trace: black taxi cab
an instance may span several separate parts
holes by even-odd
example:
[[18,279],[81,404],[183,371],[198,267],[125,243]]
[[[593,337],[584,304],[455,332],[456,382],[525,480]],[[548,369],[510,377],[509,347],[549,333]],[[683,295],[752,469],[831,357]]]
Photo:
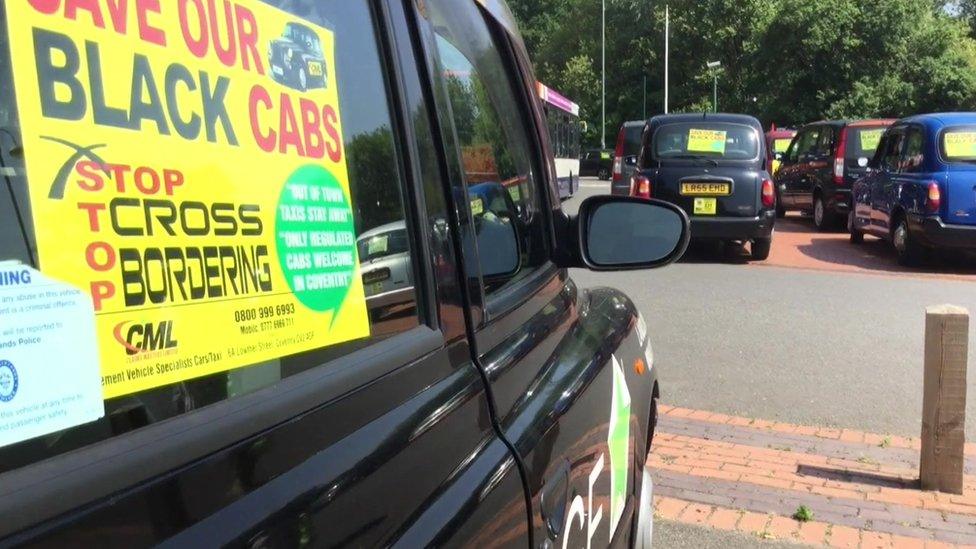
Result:
[[[575,216],[561,210],[545,119],[533,94],[535,79],[511,15],[502,0],[188,0],[184,1],[24,0],[0,5],[0,294],[0,545],[113,546],[649,546],[652,482],[645,468],[660,392],[645,320],[629,298],[614,289],[579,289],[567,273],[570,267],[611,270],[655,268],[677,260],[689,242],[689,218],[674,205],[632,197],[606,196],[585,200]],[[297,28],[314,47],[322,85],[285,83],[266,54],[277,39]],[[472,174],[463,159],[474,154],[485,159]],[[396,290],[396,300],[370,299]]]

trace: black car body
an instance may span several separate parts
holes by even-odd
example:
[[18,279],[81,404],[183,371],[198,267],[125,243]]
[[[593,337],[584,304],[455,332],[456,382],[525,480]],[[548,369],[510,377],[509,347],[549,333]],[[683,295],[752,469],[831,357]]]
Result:
[[[113,315],[158,314],[176,327],[158,336],[115,341],[102,349],[48,347],[61,355],[43,364],[27,353],[17,363],[21,393],[4,386],[0,405],[0,546],[355,547],[649,545],[651,537],[651,478],[645,467],[655,421],[659,388],[645,320],[629,298],[615,289],[579,289],[567,269],[638,269],[665,265],[680,257],[688,243],[688,218],[673,205],[624,197],[592,197],[571,217],[561,209],[545,118],[534,96],[531,64],[510,12],[501,0],[321,0],[311,7],[286,0],[240,1],[260,37],[265,21],[289,19],[334,32],[336,64],[355,70],[332,71],[338,102],[322,91],[276,93],[274,105],[316,97],[342,117],[342,148],[266,147],[270,134],[216,133],[217,145],[195,141],[146,123],[142,132],[16,115],[40,99],[13,92],[34,81],[30,29],[57,17],[86,39],[99,41],[90,19],[42,14],[26,3],[0,3],[0,98],[0,163],[17,193],[0,193],[0,294],[16,291],[17,284],[89,275],[84,255],[61,253],[58,246],[98,230],[71,200],[93,200],[96,193],[73,179],[49,191],[65,158],[69,168],[80,158],[66,144],[44,139],[51,124],[82,134],[98,131],[103,144],[84,154],[119,162],[131,154],[186,169],[166,179],[174,196],[195,188],[195,237],[180,247],[164,229],[150,236],[133,229],[143,215],[124,215],[123,246],[163,246],[171,255],[197,243],[212,249],[246,240],[274,250],[288,220],[310,222],[317,232],[289,239],[344,246],[350,255],[328,256],[301,280],[347,283],[341,305],[350,315],[307,305],[282,270],[305,256],[262,263],[275,285],[266,289],[271,308],[254,306],[254,296],[159,293],[132,312],[120,297],[100,296]],[[100,415],[48,432],[8,440],[30,391],[83,367]],[[411,270],[381,314],[368,315],[369,287],[384,278],[358,263],[396,251],[398,270]],[[246,94],[227,94],[227,118],[242,129],[249,123]],[[343,330],[353,322],[365,322],[365,333],[294,349],[296,343]],[[260,89],[265,74],[219,69],[237,87]],[[91,337],[112,340],[111,318],[75,317],[73,325],[92,323]],[[230,277],[230,256],[207,262],[209,285]],[[353,258],[349,277],[315,278],[345,258]],[[129,36],[132,53],[156,62],[156,47]],[[316,316],[307,332],[288,327],[296,309]],[[212,210],[223,237],[199,232],[201,216]],[[271,356],[214,367],[215,362],[270,349]],[[226,202],[263,199],[240,218]],[[480,103],[472,119],[453,115],[460,101]],[[326,221],[353,225],[344,239],[322,228]],[[487,151],[485,162],[465,168],[465,150]],[[63,208],[68,216],[34,217],[33,207]],[[112,71],[107,84],[128,90],[125,71]],[[369,235],[403,227],[395,245]],[[96,196],[107,201],[127,190],[108,184]],[[102,392],[134,379],[150,386]],[[132,364],[145,376],[166,373],[176,380],[131,376]],[[308,208],[276,205],[308,196]],[[242,345],[227,349],[225,339],[240,332]],[[0,363],[8,374],[13,368],[4,345]],[[0,333],[12,328],[14,320],[4,311]],[[317,192],[315,173],[334,186]],[[44,323],[44,329],[78,329],[70,324]],[[90,297],[87,285],[63,295]],[[137,323],[128,333],[144,336],[145,326]],[[253,104],[265,110],[272,101],[266,96]],[[207,346],[197,355],[185,354],[195,344]],[[140,204],[128,193],[121,208]],[[491,194],[473,187],[490,180]],[[273,120],[262,111],[251,123]]]
[[627,121],[622,124],[617,137],[615,148],[612,171],[611,194],[618,195],[629,195],[631,188],[631,178],[636,168],[638,155],[641,149],[641,141],[646,122],[642,120],[638,121]]
[[753,117],[744,115],[720,114],[682,114],[657,116],[649,120],[644,134],[636,171],[632,177],[632,195],[655,198],[673,203],[685,210],[691,218],[693,239],[750,242],[754,259],[766,259],[771,243],[775,219],[773,188],[766,167],[765,144],[761,124]]
[[579,176],[584,177],[597,177],[601,180],[610,180],[611,174],[613,163],[613,155],[612,151],[604,151],[597,149],[583,151],[580,160]]
[[892,124],[893,120],[834,120],[813,123],[802,127],[794,138],[785,154],[779,155],[782,163],[775,176],[780,216],[791,210],[811,212],[815,226],[820,230],[830,229],[846,219],[851,207],[851,187],[855,181],[866,174],[868,161],[873,157],[878,143],[886,128]]
[[317,33],[307,25],[292,22],[287,24],[281,36],[270,43],[268,51],[268,61],[270,73],[274,80],[301,91],[314,88],[326,88],[328,84],[327,66],[322,47],[321,39]]

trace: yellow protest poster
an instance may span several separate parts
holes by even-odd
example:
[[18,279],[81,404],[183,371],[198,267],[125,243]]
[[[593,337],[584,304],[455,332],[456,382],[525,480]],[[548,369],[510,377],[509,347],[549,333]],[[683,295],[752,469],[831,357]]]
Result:
[[706,152],[724,154],[726,147],[726,140],[727,132],[723,131],[706,130],[698,129],[689,129],[687,150],[690,152]]
[[873,130],[862,130],[860,133],[860,147],[862,151],[874,151],[877,147],[885,130],[883,129],[875,129]]
[[44,273],[90,292],[94,303],[104,399],[110,398],[368,336],[369,322],[357,255],[353,212],[342,135],[333,32],[254,0],[133,2],[21,0],[6,3],[14,77],[40,267]]
[[944,145],[947,158],[976,158],[976,132],[967,132],[949,131],[944,134]]

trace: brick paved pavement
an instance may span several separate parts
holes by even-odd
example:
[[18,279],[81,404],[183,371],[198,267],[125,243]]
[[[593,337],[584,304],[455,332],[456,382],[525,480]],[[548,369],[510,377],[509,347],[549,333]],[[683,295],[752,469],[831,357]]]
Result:
[[[840,547],[939,547],[976,545],[976,477],[970,476],[976,469],[976,447],[967,444],[966,487],[963,496],[919,491],[917,476],[919,440],[843,429],[825,429],[714,414],[708,412],[662,406],[662,412],[648,465],[655,477],[655,508],[658,518],[726,530],[737,530],[765,539],[786,540],[804,544]],[[800,522],[791,518],[801,505],[813,512],[812,521]]]

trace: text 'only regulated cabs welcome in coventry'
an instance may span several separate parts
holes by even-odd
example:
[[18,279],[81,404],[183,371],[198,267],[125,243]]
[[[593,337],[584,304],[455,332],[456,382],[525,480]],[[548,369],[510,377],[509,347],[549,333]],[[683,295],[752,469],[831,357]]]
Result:
[[583,201],[576,216],[562,211],[550,141],[527,55],[510,13],[502,0],[131,0],[20,0],[0,5],[0,275],[0,545],[141,546],[649,546],[652,484],[645,465],[656,420],[658,378],[644,318],[626,295],[611,289],[577,289],[567,269],[628,270],[665,266],[680,257],[689,242],[689,218],[678,206],[637,197],[601,196]]

